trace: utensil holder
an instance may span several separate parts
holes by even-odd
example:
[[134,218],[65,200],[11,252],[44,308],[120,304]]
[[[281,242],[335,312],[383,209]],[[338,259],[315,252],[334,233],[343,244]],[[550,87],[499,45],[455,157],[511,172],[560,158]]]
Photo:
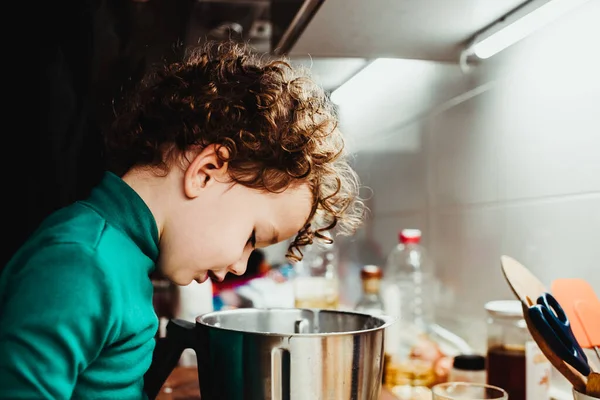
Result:
[[590,396],[582,393],[573,388],[572,393],[573,391],[573,394],[574,400],[597,400],[600,398]]

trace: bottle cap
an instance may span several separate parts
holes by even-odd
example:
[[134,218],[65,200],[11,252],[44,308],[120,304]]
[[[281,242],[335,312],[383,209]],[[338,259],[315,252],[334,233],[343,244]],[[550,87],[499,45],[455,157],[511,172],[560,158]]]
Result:
[[485,370],[486,367],[485,363],[486,359],[484,356],[476,354],[462,354],[454,357],[453,368],[461,370],[477,371],[481,370]]
[[417,229],[403,229],[399,234],[399,239],[400,243],[406,244],[409,243],[419,243],[421,238],[421,231]]
[[381,279],[383,274],[381,268],[375,265],[366,265],[361,268],[361,279],[365,280],[366,279],[374,279],[372,278]]

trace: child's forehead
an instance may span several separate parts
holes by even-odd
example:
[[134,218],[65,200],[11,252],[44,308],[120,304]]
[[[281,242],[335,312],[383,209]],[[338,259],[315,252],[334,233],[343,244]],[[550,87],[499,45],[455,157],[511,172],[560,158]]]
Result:
[[[294,234],[301,230],[311,216],[313,208],[313,199],[312,192],[307,184],[301,186],[289,187],[281,193],[264,194],[270,198],[268,206],[269,208],[269,213],[273,215],[276,228],[280,231],[284,230],[289,232],[290,228],[287,226],[291,223],[294,227]],[[286,228],[281,228],[282,225]]]

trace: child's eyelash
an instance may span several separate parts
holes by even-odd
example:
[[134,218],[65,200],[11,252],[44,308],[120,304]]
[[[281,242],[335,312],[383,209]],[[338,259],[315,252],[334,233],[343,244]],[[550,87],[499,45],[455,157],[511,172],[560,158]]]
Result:
[[251,247],[256,247],[256,232],[257,231],[253,230],[251,235],[249,239],[248,238],[248,243],[249,243],[253,246]]

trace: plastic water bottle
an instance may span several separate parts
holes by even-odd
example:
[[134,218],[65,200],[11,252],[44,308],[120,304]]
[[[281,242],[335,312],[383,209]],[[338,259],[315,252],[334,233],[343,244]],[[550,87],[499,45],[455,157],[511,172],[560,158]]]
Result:
[[383,273],[382,287],[384,306],[386,314],[397,317],[398,321],[387,328],[385,345],[386,358],[385,385],[391,388],[401,399],[414,397],[436,383],[447,381],[453,357],[460,353],[469,354],[471,350],[469,345],[460,337],[436,323],[435,316],[435,306],[439,283],[436,278],[434,263],[421,243],[421,231],[416,229],[403,229],[399,235],[399,242],[389,254]]
[[421,244],[421,231],[417,229],[404,229],[399,234],[399,244],[389,253],[383,273],[383,291],[384,303],[387,313],[397,317],[402,325],[409,325],[413,328],[425,330],[427,326],[433,322],[435,287],[435,273],[433,264],[426,250]]
[[[417,373],[412,361],[412,354],[419,346],[419,341],[426,335],[433,320],[434,289],[434,272],[433,265],[426,250],[421,244],[421,231],[416,229],[404,229],[399,234],[398,243],[388,255],[383,273],[382,294],[386,314],[397,318],[397,322],[387,328],[385,346],[386,358],[388,362],[386,369],[386,379],[391,386],[405,383],[411,386],[427,386],[435,380],[435,376],[429,365],[424,363],[424,367]],[[409,376],[405,382],[397,376]]]

